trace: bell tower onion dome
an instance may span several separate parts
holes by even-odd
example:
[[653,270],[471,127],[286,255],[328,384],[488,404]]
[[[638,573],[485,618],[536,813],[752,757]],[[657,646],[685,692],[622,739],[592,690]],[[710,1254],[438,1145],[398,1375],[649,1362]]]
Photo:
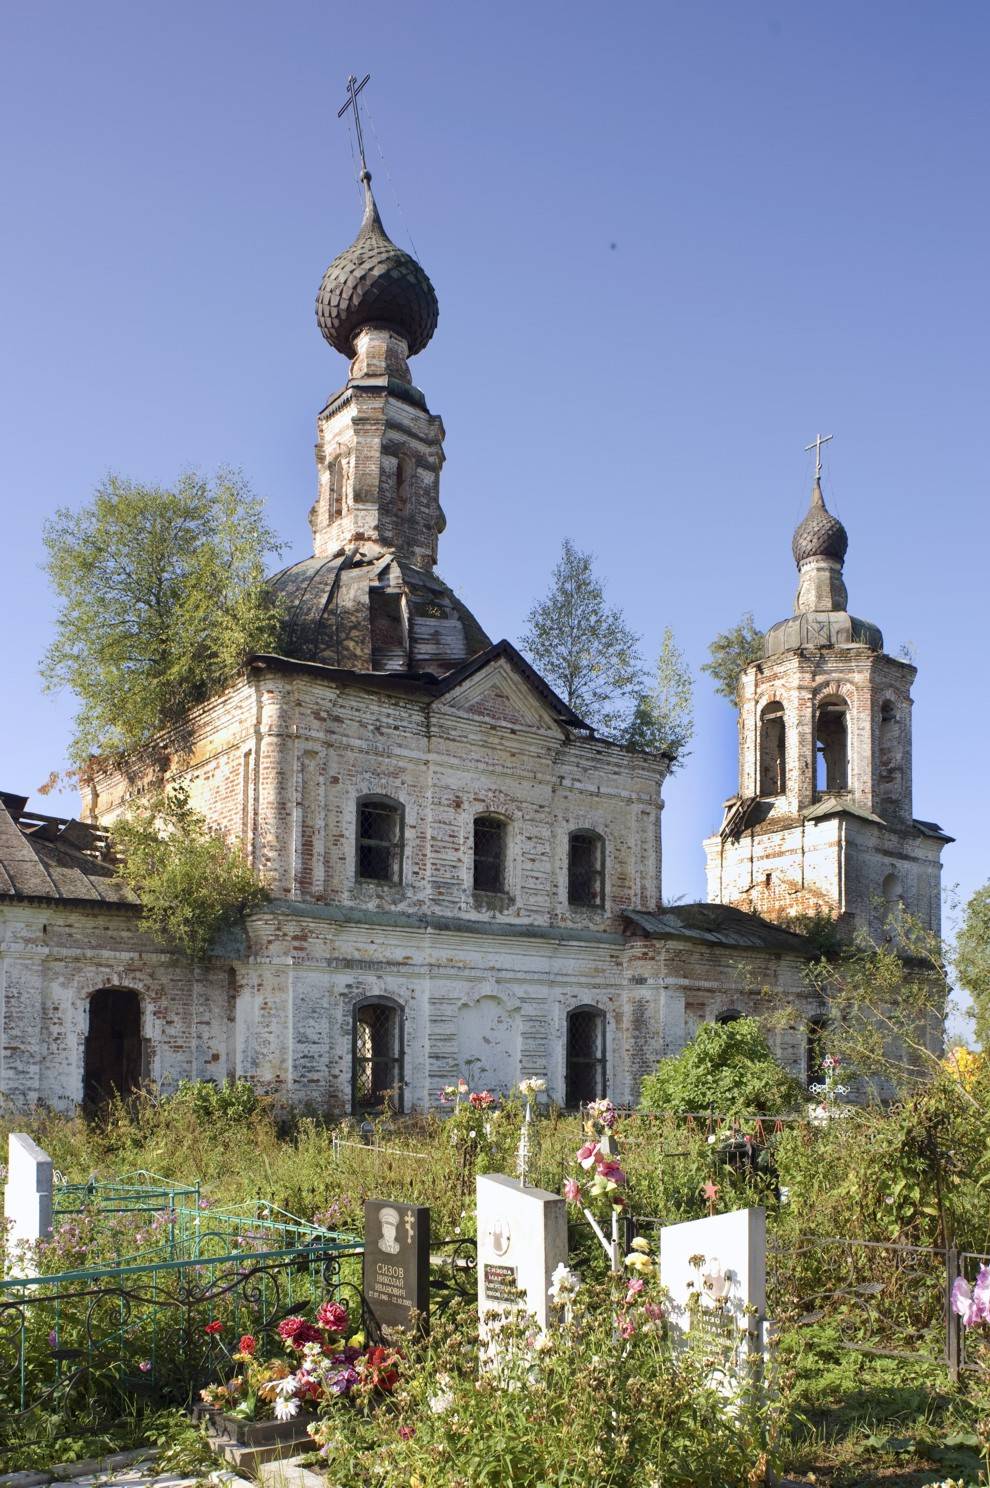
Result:
[[792,541],[792,554],[797,565],[812,558],[827,558],[836,560],[841,564],[845,558],[848,546],[848,535],[841,521],[827,510],[821,489],[820,478],[816,478],[808,512],[795,530]]
[[410,356],[422,351],[432,338],[438,321],[438,302],[432,283],[418,262],[392,242],[386,234],[371,189],[371,175],[365,168],[361,174],[365,195],[364,215],[356,238],[350,247],[336,257],[327,269],[317,295],[316,313],[320,331],[332,347],[349,358],[354,354],[353,338],[362,327],[375,326],[390,330],[404,339]]

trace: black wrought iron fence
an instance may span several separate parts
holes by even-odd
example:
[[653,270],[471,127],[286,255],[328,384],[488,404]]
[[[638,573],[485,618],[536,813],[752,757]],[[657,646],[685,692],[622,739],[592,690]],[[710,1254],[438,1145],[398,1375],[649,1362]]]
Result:
[[[990,1330],[984,1327],[967,1330],[952,1305],[952,1289],[959,1276],[973,1284],[982,1265],[990,1263],[989,1256],[953,1248],[855,1239],[850,1237],[801,1235],[789,1238],[770,1237],[767,1249],[767,1312],[780,1332],[825,1327],[829,1330],[831,1343],[861,1353],[944,1366],[954,1379],[961,1370],[990,1371]],[[665,1221],[657,1216],[627,1216],[625,1239],[627,1247],[638,1234],[656,1244]]]
[[351,1302],[360,1317],[360,1247],[350,1243],[317,1242],[291,1248],[74,1271],[51,1276],[11,1279],[0,1283],[0,1421],[50,1403],[68,1407],[74,1399],[142,1396],[184,1404],[216,1374],[223,1345],[233,1351],[241,1334],[252,1333],[262,1350],[282,1351],[275,1331],[281,1319],[330,1299]]

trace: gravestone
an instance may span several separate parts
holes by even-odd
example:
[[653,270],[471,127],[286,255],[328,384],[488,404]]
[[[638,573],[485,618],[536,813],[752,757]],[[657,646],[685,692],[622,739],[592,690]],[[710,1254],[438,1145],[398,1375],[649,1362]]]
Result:
[[[368,1200],[364,1207],[363,1290],[371,1331],[380,1338],[393,1331],[410,1332],[415,1326],[425,1333],[429,1326],[430,1209],[426,1207],[382,1200]],[[412,1313],[419,1314],[417,1324],[412,1321]]]
[[533,1314],[542,1330],[548,1327],[551,1305],[548,1292],[554,1270],[567,1260],[567,1230],[566,1203],[561,1196],[539,1189],[521,1187],[518,1180],[502,1175],[484,1175],[477,1178],[477,1210],[479,1323],[482,1340],[489,1335],[490,1321],[520,1310]]
[[669,1294],[669,1319],[674,1328],[691,1335],[711,1358],[718,1372],[728,1376],[748,1359],[756,1361],[763,1355],[766,1320],[766,1212],[756,1206],[661,1228],[659,1249],[660,1281]]
[[7,1271],[13,1275],[31,1274],[31,1264],[25,1265],[25,1248],[50,1235],[52,1219],[53,1166],[51,1158],[25,1133],[10,1133],[8,1143],[7,1177],[4,1193],[4,1210],[7,1223]]

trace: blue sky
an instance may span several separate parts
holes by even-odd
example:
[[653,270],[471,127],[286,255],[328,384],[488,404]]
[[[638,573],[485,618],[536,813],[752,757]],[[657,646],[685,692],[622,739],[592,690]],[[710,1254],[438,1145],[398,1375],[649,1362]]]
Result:
[[[320,5],[307,3],[8,3],[0,14],[0,136],[5,141],[0,228],[0,474],[6,559],[0,602],[6,677],[0,784],[30,793],[63,761],[72,699],[44,697],[36,673],[54,612],[39,565],[41,521],[59,504],[85,501],[106,470],[166,483],[182,469],[239,465],[265,499],[293,558],[308,553],[315,414],[346,369],[317,333],[312,302],[326,263],[353,238],[360,212],[348,131],[336,118],[348,72],[370,72],[368,148],[383,220],[396,241],[415,248],[439,291],[440,326],[414,375],[447,427],[440,568],[494,636],[517,638],[566,535],[595,552],[610,593],[653,651],[667,622],[696,667],[712,635],[751,608],[763,626],[790,613],[795,582],[788,540],[807,503],[812,467],[803,448],[818,431],[835,433],[826,458],[825,497],[848,526],[850,608],[916,651],[915,811],[952,831],[945,878],[967,894],[987,878],[985,618],[988,196],[986,184],[990,10],[978,4],[842,3],[557,3]],[[735,784],[734,717],[700,677],[694,753],[665,792],[665,889],[670,898],[704,896],[701,843]]]

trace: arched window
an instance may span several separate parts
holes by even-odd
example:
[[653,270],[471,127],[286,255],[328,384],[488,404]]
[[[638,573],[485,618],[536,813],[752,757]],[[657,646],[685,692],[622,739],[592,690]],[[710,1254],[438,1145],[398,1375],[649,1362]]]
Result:
[[589,907],[602,907],[604,903],[605,863],[605,842],[601,834],[588,830],[577,830],[569,835],[568,870],[568,901],[571,905]]
[[503,818],[490,814],[475,816],[473,831],[473,887],[476,892],[494,894],[506,893],[507,823]]
[[141,1009],[139,993],[128,988],[101,988],[89,998],[88,1025],[84,1049],[83,1094],[84,1104],[95,1105],[109,1099],[114,1092],[127,1096],[139,1087],[142,1075]]
[[403,1111],[404,1077],[404,1019],[401,1005],[389,999],[380,998],[363,1002],[354,1008],[352,1065],[352,1108],[355,1114],[386,1109],[399,1112]]
[[770,703],[763,709],[760,727],[760,771],[759,794],[763,796],[777,796],[786,792],[786,761],[784,707],[778,703]]
[[841,792],[848,790],[848,746],[847,705],[842,697],[831,697],[823,699],[818,705],[816,723],[816,789],[820,792]]
[[356,878],[360,881],[373,881],[396,884],[401,884],[404,828],[404,810],[401,803],[389,797],[368,795],[358,799],[356,811]]
[[570,1109],[604,1097],[606,1090],[606,1026],[605,1013],[591,1005],[572,1010],[567,1016],[565,1104]]
[[884,878],[882,884],[882,891],[885,905],[888,913],[897,909],[903,903],[902,882],[897,872],[891,871]]
[[328,517],[331,522],[338,520],[342,514],[344,471],[342,458],[336,457],[329,461],[327,467]]
[[734,1008],[730,1008],[718,1013],[713,1021],[717,1024],[728,1024],[741,1019],[745,1015],[740,1011]]

